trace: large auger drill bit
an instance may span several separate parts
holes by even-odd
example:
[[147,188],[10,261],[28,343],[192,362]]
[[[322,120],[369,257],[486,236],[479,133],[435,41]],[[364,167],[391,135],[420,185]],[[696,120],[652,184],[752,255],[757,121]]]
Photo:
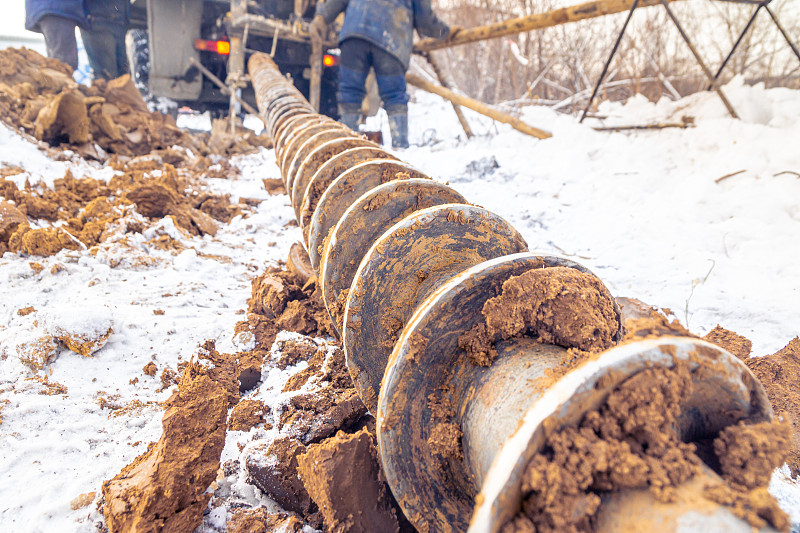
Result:
[[[621,343],[624,322],[638,312],[608,296],[614,327],[609,348],[570,372],[559,372],[574,356],[568,349],[520,335],[495,343],[496,358],[486,367],[470,361],[459,343],[464,334],[483,324],[486,302],[502,293],[505,281],[533,271],[552,269],[594,279],[601,295],[609,292],[587,269],[568,259],[529,252],[523,237],[500,216],[468,203],[458,192],[432,179],[331,119],[314,113],[297,89],[285,79],[268,56],[255,53],[248,63],[260,110],[274,140],[277,161],[335,328],[343,341],[349,370],[364,404],[376,415],[379,451],[389,485],[405,514],[420,531],[498,532],[520,510],[523,498],[522,479],[526,466],[555,430],[579,423],[584,414],[601,406],[614,388],[643,370],[689,364],[693,386],[677,421],[683,442],[700,442],[715,438],[722,429],[742,421],[750,424],[774,419],[764,388],[738,359],[716,346],[688,336],[669,333]],[[708,468],[680,487],[678,503],[656,503],[646,490],[617,491],[604,498],[597,516],[597,530],[616,531],[632,527],[668,531],[753,531],[750,525],[700,496],[705,482],[719,481],[717,473]],[[446,457],[435,447],[443,424],[460,434],[460,449]]]

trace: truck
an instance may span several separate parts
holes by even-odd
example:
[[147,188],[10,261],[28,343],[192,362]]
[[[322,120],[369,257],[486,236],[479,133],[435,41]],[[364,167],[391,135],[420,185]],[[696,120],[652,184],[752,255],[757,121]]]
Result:
[[314,15],[316,0],[133,0],[128,45],[133,79],[152,97],[169,99],[177,107],[187,106],[201,112],[210,111],[213,116],[226,115],[234,109],[235,102],[212,78],[220,79],[237,97],[255,107],[254,93],[246,78],[246,57],[254,51],[269,53],[282,71],[320,112],[333,118],[338,118],[336,95],[338,76],[338,51],[335,40],[325,42],[322,50],[313,50],[307,27]]

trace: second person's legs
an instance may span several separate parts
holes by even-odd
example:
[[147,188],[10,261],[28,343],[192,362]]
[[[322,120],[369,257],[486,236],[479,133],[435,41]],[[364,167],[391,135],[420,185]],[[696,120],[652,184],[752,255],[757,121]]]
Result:
[[371,44],[367,41],[356,38],[350,38],[342,42],[340,46],[339,84],[337,94],[338,108],[341,122],[353,130],[357,130],[361,114],[361,106],[366,93],[365,85],[371,64],[370,57],[370,50]]
[[408,96],[406,90],[405,69],[399,59],[378,47],[373,47],[372,56],[379,92],[388,116],[392,140],[392,147],[397,148],[405,148],[409,147],[408,138],[408,116],[407,112]]

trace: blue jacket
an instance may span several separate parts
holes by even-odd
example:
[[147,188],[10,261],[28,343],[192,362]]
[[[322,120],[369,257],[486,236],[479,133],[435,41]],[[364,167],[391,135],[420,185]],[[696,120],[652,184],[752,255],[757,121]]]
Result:
[[339,43],[350,37],[357,37],[370,41],[399,59],[406,69],[409,65],[412,49],[414,28],[423,36],[438,38],[446,38],[449,34],[449,27],[434,14],[431,5],[431,0],[328,0],[317,4],[316,13],[324,17],[329,24],[342,12],[346,12],[339,38]]
[[87,19],[83,3],[83,0],[25,0],[26,14],[25,28],[28,30],[41,33],[39,26],[39,22],[44,15],[57,15],[75,21],[78,26],[86,27],[87,23]]

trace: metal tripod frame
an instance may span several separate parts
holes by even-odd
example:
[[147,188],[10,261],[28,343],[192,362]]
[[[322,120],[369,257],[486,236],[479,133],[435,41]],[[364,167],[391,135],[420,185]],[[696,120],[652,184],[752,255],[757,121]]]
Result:
[[[754,22],[759,11],[763,9],[767,12],[795,55],[800,59],[800,51],[793,42],[773,11],[769,9],[768,4],[773,0],[719,0],[722,1],[756,5],[757,7],[744,29],[715,75],[711,73],[694,45],[670,7],[668,0],[660,0],[670,18],[710,82],[707,89],[716,91],[732,118],[740,118],[719,86],[718,79],[733,54]],[[607,73],[611,63],[617,52],[619,46],[634,12],[638,6],[640,0],[636,0],[633,4],[595,86],[591,96],[584,109],[579,122],[583,122],[586,117]]]
[[[720,0],[731,2],[753,4],[757,6],[751,17],[718,70],[714,78],[717,81],[722,72],[755,21],[759,12],[763,9],[769,14],[773,22],[778,29],[790,48],[800,62],[800,52],[775,14],[768,6],[772,0]],[[710,84],[707,90],[710,90],[711,86]]]

